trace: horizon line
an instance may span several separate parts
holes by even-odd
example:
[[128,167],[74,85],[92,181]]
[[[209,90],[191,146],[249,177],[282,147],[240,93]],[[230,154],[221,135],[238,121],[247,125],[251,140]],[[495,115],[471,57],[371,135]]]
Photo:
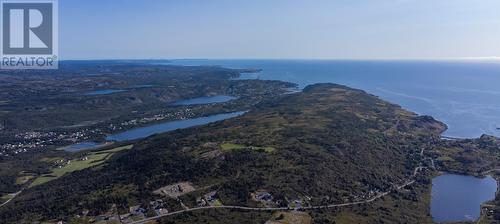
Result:
[[461,57],[439,58],[264,58],[266,57],[258,58],[240,58],[236,57],[232,58],[199,58],[195,57],[191,58],[76,58],[59,60],[60,62],[69,61],[142,61],[140,60],[146,61],[150,60],[151,61],[171,61],[194,60],[289,60],[291,61],[296,60],[300,60],[307,61],[305,60],[316,61],[496,61],[500,62],[500,56],[490,56],[488,57]]

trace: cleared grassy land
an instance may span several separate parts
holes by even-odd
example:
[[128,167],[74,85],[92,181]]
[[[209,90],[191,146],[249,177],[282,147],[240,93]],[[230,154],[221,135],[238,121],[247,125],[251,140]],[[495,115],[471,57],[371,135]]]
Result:
[[31,175],[26,175],[28,176],[22,176],[17,178],[16,180],[16,184],[19,185],[25,184],[27,182],[33,178],[35,177]]
[[215,200],[217,201],[214,201],[213,205],[216,206],[222,206],[223,205],[221,201],[218,199]]
[[11,194],[6,194],[0,197],[0,202],[3,202],[8,200],[12,198],[14,196]]
[[117,152],[128,149],[132,148],[133,145],[129,145],[127,146],[119,147],[112,149],[103,151],[99,151],[93,152],[88,155],[86,160],[72,160],[66,165],[60,168],[54,168],[50,174],[46,174],[41,176],[37,178],[31,183],[30,187],[36,186],[58,178],[68,173],[76,171],[81,170],[94,166],[104,163],[110,156]]
[[231,151],[241,149],[245,149],[247,148],[255,150],[263,150],[268,153],[270,153],[276,150],[274,147],[263,147],[249,146],[237,144],[231,143],[225,143],[221,144],[222,151]]
[[45,158],[41,158],[40,161],[48,163],[52,163],[57,161],[63,159],[62,157],[43,157]]

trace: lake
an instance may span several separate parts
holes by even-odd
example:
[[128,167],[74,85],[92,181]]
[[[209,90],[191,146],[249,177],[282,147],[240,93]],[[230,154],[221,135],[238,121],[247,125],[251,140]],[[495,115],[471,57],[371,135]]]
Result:
[[152,87],[155,85],[145,84],[143,85],[135,85],[128,87],[124,89],[108,89],[91,91],[84,94],[85,95],[89,96],[98,95],[106,95],[116,93],[125,92],[130,90],[131,89],[139,89]]
[[432,181],[431,206],[431,214],[434,221],[439,222],[474,221],[478,219],[480,215],[480,205],[484,202],[494,199],[497,188],[497,182],[490,176],[480,178],[469,176],[450,174],[445,174],[434,178]]
[[195,98],[177,101],[171,104],[172,105],[196,105],[203,104],[220,103],[227,102],[232,100],[237,99],[236,97],[224,95],[215,95],[217,96],[212,96]]
[[106,90],[97,90],[88,92],[83,95],[85,95],[89,96],[98,95],[106,95],[110,94],[124,92],[128,90],[116,89],[108,89]]
[[[237,111],[239,112],[225,113],[219,114],[203,117],[165,122],[157,124],[133,129],[116,134],[106,136],[106,141],[114,141],[118,142],[121,141],[133,140],[148,137],[152,135],[171,131],[181,129],[202,125],[231,118],[243,115],[247,111]],[[64,150],[70,152],[76,152],[84,150],[93,149],[104,145],[104,143],[90,142],[83,142],[64,147]]]
[[218,65],[230,68],[255,68],[264,69],[259,73],[246,73],[239,79],[260,79],[289,81],[297,84],[302,88],[310,84],[328,82],[342,84],[361,89],[394,103],[398,104],[409,110],[422,114],[430,115],[437,119],[446,123],[449,128],[443,135],[454,137],[478,137],[483,134],[500,136],[500,108],[500,62],[486,61],[352,61],[318,60],[174,60],[168,65]]
[[63,148],[64,151],[71,152],[77,152],[82,150],[93,149],[98,148],[105,145],[106,144],[101,143],[93,142],[88,141],[90,142],[83,142],[71,145]]
[[171,131],[178,129],[188,128],[191,127],[210,123],[227,119],[239,116],[247,112],[245,111],[238,111],[240,112],[225,113],[209,116],[190,119],[183,120],[171,121],[139,128],[132,129],[124,132],[112,135],[107,136],[106,139],[108,141],[120,141],[133,140],[150,136],[156,134]]
[[145,85],[134,85],[129,88],[146,88],[153,87],[156,85],[147,84],[143,84]]

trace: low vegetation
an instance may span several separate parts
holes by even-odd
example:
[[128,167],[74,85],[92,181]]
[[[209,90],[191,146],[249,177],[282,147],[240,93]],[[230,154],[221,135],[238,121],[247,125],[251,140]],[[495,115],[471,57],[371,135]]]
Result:
[[[249,112],[240,117],[203,126],[180,130],[161,135],[136,143],[134,148],[110,158],[106,165],[97,170],[84,169],[32,188],[17,197],[11,207],[0,209],[0,218],[32,217],[28,214],[49,218],[63,218],[79,214],[84,210],[90,210],[89,215],[104,214],[114,203],[119,213],[125,212],[138,201],[145,206],[157,196],[152,192],[171,183],[190,182],[197,186],[209,186],[217,191],[217,198],[226,205],[260,206],[258,202],[252,200],[249,195],[259,189],[268,189],[276,206],[287,206],[314,205],[365,199],[373,192],[389,190],[395,184],[400,184],[414,172],[420,150],[431,139],[437,139],[446,126],[428,117],[421,117],[403,110],[399,106],[387,103],[362,91],[331,84],[320,84],[305,88],[302,93],[286,95],[262,102]],[[196,205],[195,198],[188,195],[182,195],[185,204]],[[222,153],[217,153],[217,149],[211,146],[219,141]],[[127,186],[127,191],[117,190],[121,186]],[[52,208],[50,212],[42,209],[48,206]],[[214,152],[207,156],[206,151]]]
[[272,218],[265,223],[266,224],[310,224],[312,223],[312,219],[310,215],[308,213],[304,212],[299,212],[296,211],[292,212],[278,212],[274,214],[273,214]]
[[92,152],[78,159],[68,161],[63,165],[53,168],[49,174],[45,174],[37,178],[31,183],[30,187],[36,186],[56,179],[61,177],[66,174],[76,171],[99,165],[105,162],[109,157],[118,152],[124,150],[132,148],[132,144],[127,146],[117,147],[117,148],[101,151]]
[[[27,71],[19,72],[0,70],[0,195],[17,192],[30,182],[20,183],[19,178],[27,175],[38,176],[52,172],[54,160],[74,160],[74,153],[53,150],[78,142],[89,141],[102,142],[107,135],[117,133],[134,128],[175,120],[206,116],[222,113],[247,110],[260,101],[288,92],[295,84],[278,81],[252,80],[243,80],[231,79],[243,72],[253,72],[258,71],[253,69],[228,69],[216,66],[184,66],[154,65],[149,63],[134,61],[88,61],[84,62],[64,62],[58,71]],[[183,106],[172,106],[171,103],[179,100],[214,95],[230,95],[238,98],[226,103]],[[88,96],[88,92],[111,89],[126,91],[110,94]]]
[[264,147],[250,146],[238,144],[230,143],[222,143],[221,146],[222,150],[227,152],[237,150],[247,149],[256,150],[262,150],[268,153],[270,153],[276,150],[274,147]]
[[16,179],[16,185],[21,185],[25,184],[29,181],[35,177],[36,176],[31,175],[27,175],[25,176],[21,176]]
[[[307,87],[300,93],[279,96],[259,103],[243,116],[206,125],[171,132],[146,139],[134,144],[134,148],[107,157],[106,163],[96,169],[83,169],[61,175],[57,179],[31,187],[15,198],[10,206],[0,208],[0,219],[9,222],[24,221],[67,220],[88,211],[83,219],[104,214],[121,214],[129,212],[130,207],[138,205],[144,208],[150,208],[150,202],[162,198],[170,212],[198,205],[200,196],[216,191],[213,199],[227,205],[258,207],[293,207],[299,209],[304,206],[334,204],[366,200],[381,192],[392,192],[387,196],[369,203],[350,206],[340,209],[317,210],[300,213],[245,212],[228,210],[197,211],[163,219],[161,223],[271,223],[282,223],[292,220],[317,223],[426,223],[432,221],[428,210],[430,179],[434,173],[426,169],[416,176],[416,183],[402,189],[394,188],[413,178],[415,167],[421,165],[423,155],[435,159],[437,168],[443,170],[459,170],[463,172],[481,172],[496,166],[498,147],[496,139],[487,137],[461,142],[449,142],[441,139],[440,134],[447,128],[444,124],[427,116],[419,116],[362,91],[335,84],[318,84]],[[153,193],[163,187],[173,190],[175,198]],[[185,194],[180,183],[204,187],[188,188]],[[260,200],[251,200],[253,192],[261,192]],[[101,155],[95,153],[96,161],[102,161]]]

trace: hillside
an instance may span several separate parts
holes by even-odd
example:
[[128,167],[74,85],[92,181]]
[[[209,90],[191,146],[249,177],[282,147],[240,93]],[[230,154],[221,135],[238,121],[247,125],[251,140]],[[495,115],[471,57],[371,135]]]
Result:
[[[7,206],[0,209],[0,219],[8,222],[42,220],[73,220],[79,214],[78,222],[97,218],[101,215],[111,216],[130,212],[130,207],[137,205],[145,209],[144,215],[153,216],[155,211],[152,201],[159,199],[168,211],[181,210],[182,206],[193,207],[200,205],[200,199],[214,191],[216,196],[213,203],[259,207],[298,206],[319,205],[366,199],[380,192],[388,191],[408,180],[418,165],[421,150],[437,139],[447,126],[427,116],[419,116],[362,91],[335,84],[316,84],[306,88],[300,93],[284,95],[259,104],[243,116],[212,124],[158,135],[134,144],[132,149],[118,152],[105,163],[97,165],[93,168],[73,172],[58,179],[27,189]],[[173,187],[183,189],[174,196],[167,193]]]

